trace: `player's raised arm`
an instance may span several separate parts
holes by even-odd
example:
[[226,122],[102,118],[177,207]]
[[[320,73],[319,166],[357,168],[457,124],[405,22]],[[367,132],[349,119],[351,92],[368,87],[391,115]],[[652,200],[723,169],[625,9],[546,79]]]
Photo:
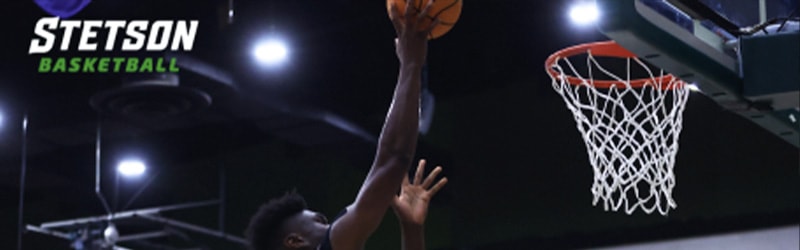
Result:
[[412,163],[417,141],[419,112],[420,106],[421,72],[427,51],[427,35],[437,22],[422,31],[419,26],[423,21],[433,1],[432,1],[420,12],[415,11],[409,3],[405,8],[405,14],[401,16],[394,5],[391,9],[390,16],[397,33],[396,51],[400,64],[398,80],[390,107],[378,142],[376,155],[372,166],[354,202],[347,208],[347,212],[333,224],[330,233],[330,239],[334,250],[360,249],[378,226],[401,184],[403,179]]
[[402,250],[425,250],[424,229],[425,222],[428,212],[428,208],[431,200],[435,195],[447,182],[447,178],[443,178],[434,184],[434,180],[443,169],[438,165],[423,181],[422,178],[426,163],[425,160],[420,160],[414,179],[411,182],[407,176],[404,178],[399,195],[395,197],[392,203],[392,207],[400,223],[401,231],[401,242]]

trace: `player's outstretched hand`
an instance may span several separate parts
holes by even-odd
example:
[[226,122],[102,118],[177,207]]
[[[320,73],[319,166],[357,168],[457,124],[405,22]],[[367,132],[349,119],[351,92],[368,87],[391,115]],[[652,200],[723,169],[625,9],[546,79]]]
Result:
[[440,22],[436,19],[427,27],[423,29],[422,26],[434,1],[429,1],[425,8],[420,11],[413,7],[414,0],[407,0],[404,14],[400,14],[394,3],[390,7],[390,18],[397,34],[396,45],[396,52],[402,65],[412,65],[421,66],[424,64],[427,51],[427,40],[430,33]]
[[405,177],[402,184],[400,194],[393,199],[392,206],[393,210],[401,222],[405,224],[423,225],[427,215],[429,203],[432,198],[447,182],[447,178],[442,178],[434,185],[432,185],[438,174],[442,171],[442,167],[438,166],[422,181],[422,176],[424,172],[426,161],[420,160],[413,182],[410,182],[408,176]]

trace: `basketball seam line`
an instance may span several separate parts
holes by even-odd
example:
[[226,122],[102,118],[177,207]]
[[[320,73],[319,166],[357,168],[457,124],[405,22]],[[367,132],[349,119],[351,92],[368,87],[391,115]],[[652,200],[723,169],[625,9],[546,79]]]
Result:
[[[427,15],[427,18],[431,19],[432,22],[434,20],[444,12],[452,8],[458,3],[462,0],[456,0],[435,14],[431,16],[431,14]],[[448,25],[451,26],[455,24],[455,22],[445,22],[440,20],[440,24],[444,25]],[[421,6],[420,7],[414,6],[412,6],[416,12],[421,12]],[[421,1],[420,1],[420,5],[423,2]]]
[[434,19],[438,18],[438,16],[447,10],[453,7],[459,2],[462,0],[455,0],[450,4],[438,12],[439,13],[434,14],[432,18]]
[[[425,16],[430,19],[432,21],[436,20],[442,13],[452,8],[462,0],[454,0],[454,1],[432,16],[430,15]],[[413,5],[411,6],[417,13],[421,12],[421,9],[423,1],[419,1],[419,6]],[[440,20],[439,25],[448,26],[454,26],[455,22],[445,22]],[[428,37],[432,38],[433,36],[432,31],[428,33]],[[405,1],[409,1],[411,0],[407,0]]]
[[[444,12],[453,7],[462,0],[454,0],[453,2],[432,16],[428,15],[427,17],[431,19],[431,21],[433,21],[437,19],[439,15],[440,15]],[[440,25],[452,26],[456,23],[455,22],[451,23],[447,22],[444,22],[440,20]],[[433,31],[429,32],[429,37],[432,38],[433,38],[433,36],[432,32]]]

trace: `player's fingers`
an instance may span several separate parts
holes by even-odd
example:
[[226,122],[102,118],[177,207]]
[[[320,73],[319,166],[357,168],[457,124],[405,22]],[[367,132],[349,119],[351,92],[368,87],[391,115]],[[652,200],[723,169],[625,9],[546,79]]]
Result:
[[399,36],[401,31],[402,25],[400,15],[396,5],[392,2],[390,8],[390,19],[393,25],[398,36]]
[[422,187],[425,189],[429,188],[432,184],[436,177],[442,170],[443,169],[439,166],[438,166],[427,176],[422,184]]
[[422,181],[422,175],[423,175],[426,162],[423,158],[419,162],[415,175],[414,179],[413,181],[414,185],[419,185]]
[[409,178],[407,174],[404,177],[403,181],[402,182],[402,186],[406,186],[410,185],[409,180]]
[[434,0],[429,0],[424,8],[417,16],[418,22],[422,22],[426,17],[427,19],[428,13],[429,13],[432,6],[433,6]]
[[412,14],[413,6],[411,2],[415,0],[405,0],[406,3],[404,17],[405,15],[406,20],[410,20],[407,18],[412,17]]
[[441,188],[445,186],[448,181],[447,177],[443,178],[439,181],[430,189],[429,193],[430,197],[433,197]]
[[440,24],[440,20],[438,18],[433,20],[428,28],[427,27],[426,33],[429,39],[433,37],[432,31]]

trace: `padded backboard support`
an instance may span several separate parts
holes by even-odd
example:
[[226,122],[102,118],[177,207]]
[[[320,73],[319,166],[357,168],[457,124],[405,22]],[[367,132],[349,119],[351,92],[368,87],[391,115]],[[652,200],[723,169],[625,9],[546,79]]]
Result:
[[[797,32],[783,36],[766,36],[758,38],[742,38],[739,46],[744,46],[743,63],[739,61],[741,57],[725,50],[725,41],[721,39],[714,39],[719,30],[713,30],[702,24],[695,13],[685,13],[665,1],[661,1],[675,10],[676,15],[683,15],[690,20],[690,30],[685,23],[678,23],[662,14],[652,7],[654,0],[597,0],[598,7],[603,14],[598,25],[601,32],[648,62],[688,82],[696,84],[704,94],[710,97],[723,107],[744,117],[761,126],[796,147],[800,148],[800,97],[800,81],[793,77],[798,71],[798,60],[778,61],[787,69],[777,69],[769,72],[777,71],[786,82],[780,82],[772,84],[763,84],[769,79],[760,74],[749,73],[745,79],[741,74],[759,70],[760,60],[772,60],[761,55],[766,44],[773,46],[789,43],[798,36]],[[800,58],[796,40],[793,48],[775,47],[765,53],[780,53],[787,58]],[[647,5],[644,1],[651,1]]]

